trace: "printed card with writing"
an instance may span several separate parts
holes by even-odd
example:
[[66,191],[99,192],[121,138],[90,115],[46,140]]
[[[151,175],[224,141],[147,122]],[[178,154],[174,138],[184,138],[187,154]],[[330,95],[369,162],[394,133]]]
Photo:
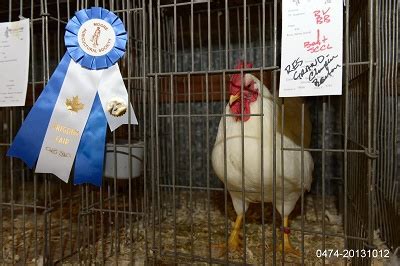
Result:
[[23,19],[23,20],[12,22],[6,22],[0,23],[0,107],[17,106],[24,106],[26,97],[28,81],[29,61],[29,47],[30,43],[29,34],[29,19]]
[[340,0],[284,0],[282,4],[282,51],[279,96],[284,97],[308,96],[331,95],[341,95],[342,91],[342,62],[343,2]]

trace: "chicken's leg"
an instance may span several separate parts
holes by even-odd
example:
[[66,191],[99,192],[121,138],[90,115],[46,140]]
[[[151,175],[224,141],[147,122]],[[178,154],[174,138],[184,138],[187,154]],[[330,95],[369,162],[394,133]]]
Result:
[[[301,256],[300,252],[292,246],[289,236],[290,236],[289,221],[288,217],[286,216],[284,218],[283,233],[284,231],[283,238],[283,249],[285,254],[290,254],[296,256]],[[279,245],[279,248],[282,252],[282,245]]]
[[232,251],[236,251],[240,250],[242,243],[242,241],[240,237],[241,226],[242,226],[243,215],[237,215],[237,217],[234,225],[229,238],[228,241],[228,246],[226,247],[225,243],[214,245],[214,247],[218,249],[222,249],[222,254],[220,254],[220,255],[224,254],[227,250]]
[[233,228],[228,241],[228,246],[229,250],[238,250],[241,246],[242,242],[241,244],[240,234],[243,217],[243,215],[237,215],[237,217]]

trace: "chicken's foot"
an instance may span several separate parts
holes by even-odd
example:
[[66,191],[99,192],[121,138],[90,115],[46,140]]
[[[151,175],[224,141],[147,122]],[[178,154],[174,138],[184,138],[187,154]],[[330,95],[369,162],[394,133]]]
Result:
[[213,249],[214,248],[220,251],[219,256],[225,255],[227,251],[238,251],[241,249],[242,245],[242,240],[240,235],[243,217],[243,215],[238,215],[236,219],[235,223],[228,240],[228,246],[224,243],[213,245]]
[[[289,221],[288,217],[284,217],[283,236],[283,250],[285,254],[292,255],[299,257],[301,256],[301,253],[296,249],[292,246],[290,239],[290,234]],[[282,245],[279,245],[279,249],[282,253]]]

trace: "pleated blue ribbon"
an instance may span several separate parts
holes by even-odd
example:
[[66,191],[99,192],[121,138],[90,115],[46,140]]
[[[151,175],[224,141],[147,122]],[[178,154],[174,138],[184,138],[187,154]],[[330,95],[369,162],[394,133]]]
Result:
[[[78,11],[72,19],[68,23],[66,27],[66,31],[64,40],[69,54],[74,61],[89,69],[103,69],[108,68],[113,65],[124,55],[126,47],[127,35],[123,23],[114,13],[103,8],[93,7],[90,9],[85,9]],[[94,56],[87,53],[80,47],[77,35],[81,26],[90,19],[100,19],[110,24],[113,28],[116,37],[114,46],[107,54],[100,56]]]
[[[59,94],[65,78],[71,59],[85,68],[93,70],[105,69],[110,67],[116,63],[124,54],[127,40],[127,35],[122,21],[113,13],[106,9],[97,7],[93,7],[90,9],[85,9],[78,11],[72,19],[67,23],[64,41],[67,48],[67,52],[63,57],[43,91],[30,111],[14,139],[13,143],[7,153],[7,156],[16,157],[22,160],[27,164],[29,168],[33,168],[39,156],[48,126]],[[74,184],[89,183],[101,187],[102,181],[107,121],[98,95],[97,93],[88,118],[88,119],[81,137],[75,159]],[[105,21],[111,25],[115,33],[115,42],[113,47],[108,53],[98,56],[94,56],[87,53],[80,47],[78,39],[78,32],[83,23],[92,19],[100,19]],[[79,86],[79,79],[76,84]]]

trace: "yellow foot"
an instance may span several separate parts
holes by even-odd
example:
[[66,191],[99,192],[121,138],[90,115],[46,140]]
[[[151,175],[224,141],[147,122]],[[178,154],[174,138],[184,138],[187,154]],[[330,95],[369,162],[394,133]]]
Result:
[[[284,246],[283,249],[285,256],[288,255],[296,256],[297,257],[301,257],[301,255],[300,251],[294,248],[290,243],[291,242],[284,242]],[[282,244],[279,244],[279,248],[278,248],[281,253],[282,251]]]
[[[292,245],[289,237],[290,235],[290,231],[288,217],[284,217],[284,223],[283,228],[284,232],[283,237],[283,250],[286,256],[287,255],[292,255],[297,257],[301,257],[301,254],[299,250],[295,249]],[[282,253],[282,242],[279,246],[279,249]]]
[[212,250],[217,253],[215,254],[220,257],[224,255],[228,252],[240,252],[242,248],[242,242],[240,238],[239,237],[237,238],[228,240],[228,245],[226,245],[226,243],[213,244],[212,246]]
[[240,235],[242,219],[243,217],[242,215],[238,215],[235,222],[233,229],[228,240],[228,244],[226,247],[226,243],[216,244],[212,245],[212,250],[217,253],[217,257],[218,255],[219,257],[224,255],[228,252],[233,252],[240,251],[242,247],[242,240]]

